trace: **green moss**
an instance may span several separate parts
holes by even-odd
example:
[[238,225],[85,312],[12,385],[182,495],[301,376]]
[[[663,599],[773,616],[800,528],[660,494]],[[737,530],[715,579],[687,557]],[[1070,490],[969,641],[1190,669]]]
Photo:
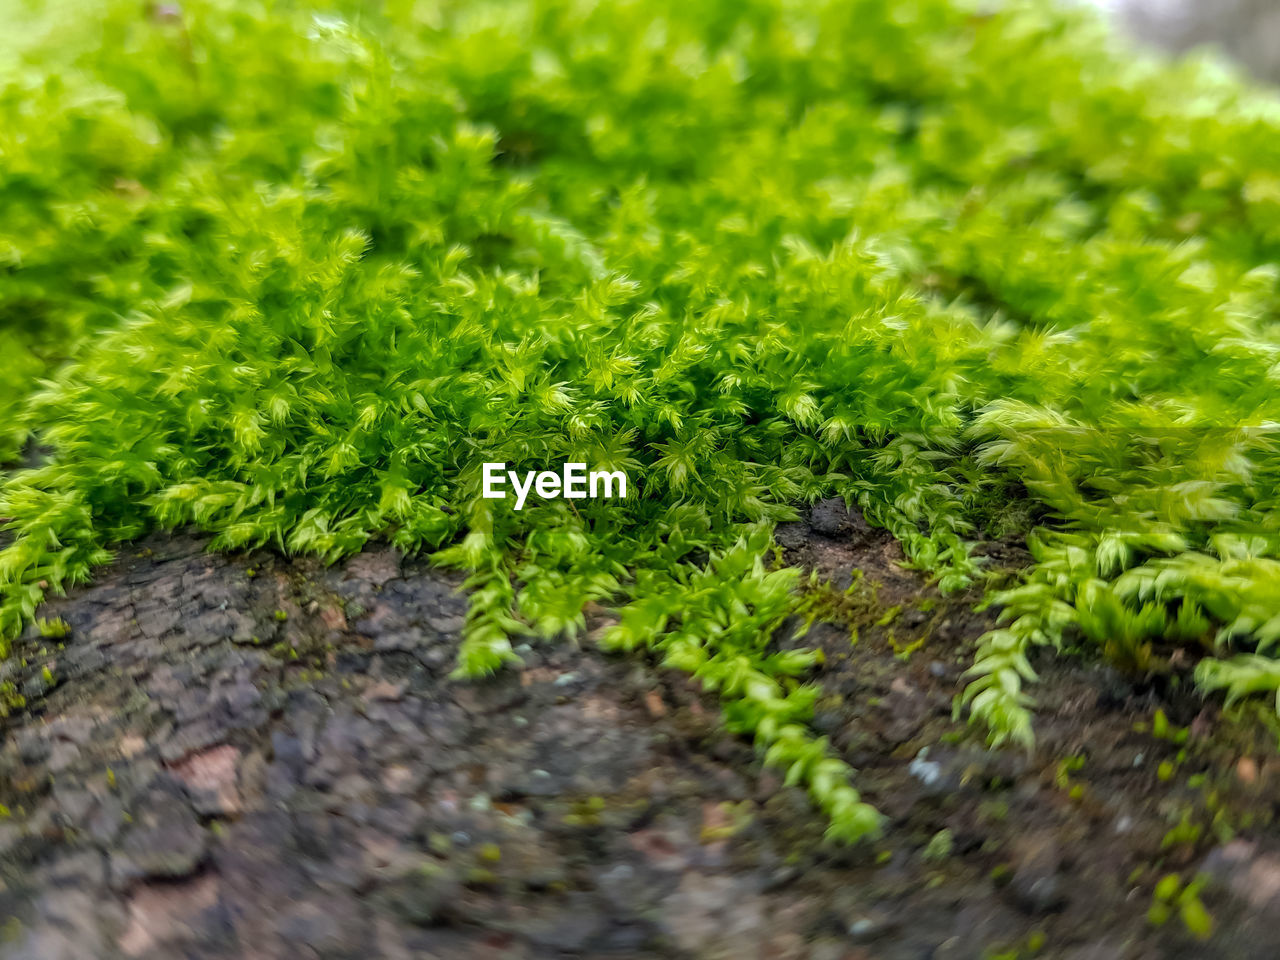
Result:
[[912,655],[924,646],[928,638],[927,632],[916,640],[899,641],[891,629],[886,637],[896,659],[905,662],[909,661]]
[[[115,545],[159,527],[199,526],[224,550],[268,545],[337,560],[377,537],[465,572],[471,599],[456,674],[474,678],[518,661],[512,638],[581,635],[589,603],[612,605],[617,621],[600,640],[689,672],[722,698],[728,723],[811,793],[840,841],[874,834],[881,820],[852,787],[849,769],[809,727],[818,657],[771,647],[771,635],[804,607],[799,574],[776,563],[772,529],[803,501],[840,496],[899,539],[909,562],[951,593],[980,576],[968,542],[981,532],[1026,532],[1033,559],[1022,583],[996,594],[1007,622],[982,640],[966,703],[997,740],[1032,741],[1028,648],[1077,635],[1138,670],[1158,666],[1169,645],[1215,650],[1196,673],[1203,687],[1237,696],[1280,690],[1280,666],[1269,655],[1280,621],[1280,537],[1272,520],[1280,486],[1270,429],[1280,418],[1272,339],[1280,255],[1280,124],[1274,102],[1189,66],[1156,68],[1109,38],[1091,15],[1046,2],[1010,2],[979,18],[960,0],[818,2],[445,0],[424,17],[413,5],[197,0],[162,18],[132,0],[56,6],[0,0],[0,199],[0,459],[31,437],[52,452],[44,463],[10,473],[0,494],[9,540],[0,555],[0,633],[16,636],[47,591],[85,580]],[[482,462],[532,469],[568,461],[629,472],[635,491],[624,501],[542,502],[521,511],[479,495]]]
[[60,618],[49,620],[40,618],[35,621],[41,637],[51,639],[63,639],[69,636],[71,632],[70,626]]
[[951,857],[954,846],[953,838],[950,830],[944,828],[934,835],[921,852],[922,859],[928,863],[943,863]]
[[605,798],[598,796],[593,796],[573,801],[570,805],[569,812],[562,817],[562,822],[569,826],[596,827],[603,823],[603,816],[606,806]]
[[1206,940],[1213,934],[1214,921],[1199,896],[1208,881],[1207,877],[1199,876],[1183,887],[1181,876],[1170,874],[1162,878],[1154,888],[1147,918],[1152,926],[1163,926],[1176,913],[1180,917],[1185,928],[1195,939]]
[[889,608],[879,619],[874,622],[876,626],[884,627],[890,625],[898,618],[902,611],[902,605],[896,605]]
[[23,930],[21,922],[17,916],[11,916],[0,925],[0,942],[9,943],[18,943],[21,939]]
[[1203,833],[1203,827],[1192,819],[1193,813],[1189,810],[1184,810],[1180,819],[1162,838],[1161,849],[1167,849],[1181,846],[1194,847],[1199,841]]
[[1003,823],[1008,819],[1010,811],[1008,801],[1001,798],[984,800],[979,803],[978,816],[984,823]]
[[1082,754],[1077,754],[1062,759],[1058,762],[1055,778],[1057,784],[1060,789],[1068,789],[1071,785],[1071,777],[1085,767],[1086,757]]
[[0,717],[7,717],[13,712],[21,710],[25,707],[27,702],[26,697],[19,693],[17,688],[11,680],[0,681]]

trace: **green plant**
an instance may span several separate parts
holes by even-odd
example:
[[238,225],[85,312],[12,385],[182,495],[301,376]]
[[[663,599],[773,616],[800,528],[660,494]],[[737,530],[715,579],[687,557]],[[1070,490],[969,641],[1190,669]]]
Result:
[[36,619],[36,626],[42,638],[51,639],[64,639],[70,635],[71,629],[69,625],[60,618],[51,619],[40,618]]
[[[968,543],[978,525],[1029,533],[1034,561],[1018,585],[994,594],[1005,623],[983,639],[964,702],[998,741],[1032,742],[1029,649],[1081,636],[1135,669],[1151,668],[1164,644],[1244,656],[1200,668],[1205,687],[1270,691],[1280,619],[1275,323],[1280,242],[1280,108],[1196,62],[1162,67],[1118,45],[1089,14],[1031,0],[976,14],[964,0],[818,2],[629,0],[592,6],[549,0],[383,4],[194,0],[177,9],[106,0],[71,18],[26,0],[0,0],[9,36],[0,47],[0,421],[0,456],[12,460],[31,437],[48,453],[8,475],[0,495],[9,541],[0,554],[0,630],[14,636],[46,594],[86,579],[116,545],[156,527],[207,529],[222,550],[262,545],[338,559],[377,537],[466,572],[471,599],[457,673],[470,678],[516,662],[513,636],[579,636],[590,602],[616,608],[605,646],[647,650],[719,692],[728,722],[810,790],[840,839],[858,839],[880,825],[827,743],[809,730],[816,654],[773,645],[789,615],[804,608],[796,571],[767,566],[772,525],[818,497],[840,496],[900,540],[911,563],[952,592],[981,575]],[[625,501],[536,502],[521,511],[479,496],[482,462],[536,469],[573,461],[628,473],[636,489]]]
[[944,862],[950,858],[953,852],[954,844],[952,833],[949,829],[942,829],[935,834],[921,852],[921,856],[924,861],[930,863],[939,863]]
[[1152,902],[1148,912],[1148,922],[1154,926],[1161,926],[1168,922],[1176,908],[1186,930],[1199,940],[1207,940],[1213,933],[1213,919],[1204,905],[1200,895],[1208,881],[1207,877],[1199,876],[1183,887],[1181,878],[1175,874],[1168,874],[1160,880],[1153,891]]

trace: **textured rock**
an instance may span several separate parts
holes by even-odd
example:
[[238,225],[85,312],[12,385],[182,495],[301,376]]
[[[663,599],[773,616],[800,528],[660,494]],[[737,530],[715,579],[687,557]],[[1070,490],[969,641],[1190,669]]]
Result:
[[[1043,682],[1045,741],[1061,745],[1039,757],[947,743],[957,648],[990,623],[961,603],[947,611],[948,636],[915,661],[898,658],[878,626],[851,648],[847,629],[820,625],[805,638],[827,652],[821,727],[858,767],[858,785],[896,821],[876,847],[844,851],[822,843],[824,826],[807,796],[757,764],[751,745],[720,730],[713,701],[683,677],[562,643],[524,648],[525,669],[468,685],[447,679],[466,604],[454,580],[381,549],[330,568],[262,553],[236,558],[206,556],[195,539],[154,539],[45,612],[73,625],[64,649],[43,653],[35,636],[0,670],[21,683],[56,656],[59,680],[25,711],[0,720],[0,804],[0,912],[15,918],[0,939],[0,958],[269,958],[374,956],[465,960],[622,957],[632,960],[919,960],[1006,951],[1039,928],[1066,947],[1138,943],[1174,960],[1255,956],[1273,946],[1270,845],[1225,847],[1205,864],[1216,876],[1253,878],[1226,914],[1242,953],[1180,952],[1175,926],[1153,931],[1117,885],[1169,828],[1161,800],[1135,779],[1128,693],[1099,702],[1090,669],[1061,667]],[[832,575],[858,567],[882,586],[882,605],[905,605],[924,589],[881,532],[857,546],[861,519],[830,503],[809,523],[792,524],[792,551]],[[1119,837],[1047,790],[1062,755],[1118,729],[1109,752],[1084,768],[1127,778],[1112,784],[1131,829]],[[927,864],[918,855],[920,842],[946,828],[957,838],[950,860]],[[993,854],[1014,868],[1003,892],[989,882]],[[990,816],[1000,804],[1014,809],[1007,821]],[[1100,915],[1110,927],[1080,935]],[[1250,789],[1266,793],[1267,766]]]

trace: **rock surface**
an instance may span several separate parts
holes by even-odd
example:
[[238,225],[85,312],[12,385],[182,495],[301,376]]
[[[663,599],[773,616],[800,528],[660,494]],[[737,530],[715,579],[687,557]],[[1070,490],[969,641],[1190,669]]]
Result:
[[[1162,694],[1096,665],[1044,662],[1037,754],[991,752],[950,713],[973,640],[991,621],[971,609],[976,595],[948,603],[901,566],[895,543],[837,504],[818,505],[812,519],[778,531],[788,558],[853,587],[830,623],[816,625],[802,642],[822,645],[827,658],[817,725],[858,769],[858,785],[892,820],[883,840],[851,850],[828,848],[810,802],[718,726],[716,704],[683,676],[563,643],[524,648],[525,667],[476,684],[448,680],[466,603],[453,579],[377,548],[332,568],[267,555],[212,557],[197,537],[157,538],[125,552],[97,581],[40,611],[71,626],[64,641],[28,632],[3,670],[18,691],[47,668],[51,678],[0,723],[0,957],[54,960],[89,957],[688,958],[692,960],[943,960],[1041,946],[1036,957],[1262,958],[1280,953],[1270,899],[1240,886],[1240,871],[1270,880],[1276,833],[1268,813],[1280,766],[1259,752],[1248,784],[1235,774],[1240,745],[1193,739],[1173,781],[1159,780],[1156,767],[1182,749],[1134,728],[1159,705],[1175,720],[1212,732],[1216,715],[1184,695]],[[1222,878],[1204,893],[1219,932],[1201,944],[1175,922],[1153,929],[1145,919],[1153,885],[1165,871],[1192,876],[1202,863]],[[1248,811],[1250,836],[1224,848],[1212,833],[1215,811],[1239,825]],[[1203,828],[1197,838],[1168,844],[1181,817]],[[1193,786],[1190,777],[1219,770],[1228,778]]]

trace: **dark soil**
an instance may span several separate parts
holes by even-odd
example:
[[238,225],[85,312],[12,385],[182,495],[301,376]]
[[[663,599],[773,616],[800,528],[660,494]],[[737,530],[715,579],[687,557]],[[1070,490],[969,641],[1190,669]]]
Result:
[[[209,556],[197,537],[158,538],[128,551],[90,586],[40,611],[71,626],[65,640],[28,632],[5,667],[9,718],[0,721],[0,956],[38,960],[95,957],[378,957],[491,958],[584,957],[809,960],[1272,958],[1280,954],[1280,930],[1268,919],[1280,902],[1280,832],[1273,822],[1280,775],[1274,732],[1252,715],[1230,725],[1173,675],[1136,680],[1080,658],[1043,661],[1036,752],[992,751],[951,712],[974,641],[992,621],[972,597],[944,601],[906,569],[892,540],[830,502],[778,533],[786,558],[816,568],[836,585],[814,590],[815,606],[829,616],[800,641],[824,646],[826,697],[814,723],[858,770],[858,787],[891,818],[884,840],[850,850],[830,848],[806,796],[760,765],[750,745],[720,731],[715,704],[681,676],[563,642],[522,650],[527,666],[479,684],[448,680],[466,602],[449,577],[379,549],[332,568],[266,555]],[[1212,877],[1202,894],[1215,928],[1206,942],[1186,931],[1175,903],[1167,923],[1148,921],[1155,883],[1171,872],[1187,882],[1201,872]],[[1156,709],[1164,709],[1171,729],[1151,731]]]

